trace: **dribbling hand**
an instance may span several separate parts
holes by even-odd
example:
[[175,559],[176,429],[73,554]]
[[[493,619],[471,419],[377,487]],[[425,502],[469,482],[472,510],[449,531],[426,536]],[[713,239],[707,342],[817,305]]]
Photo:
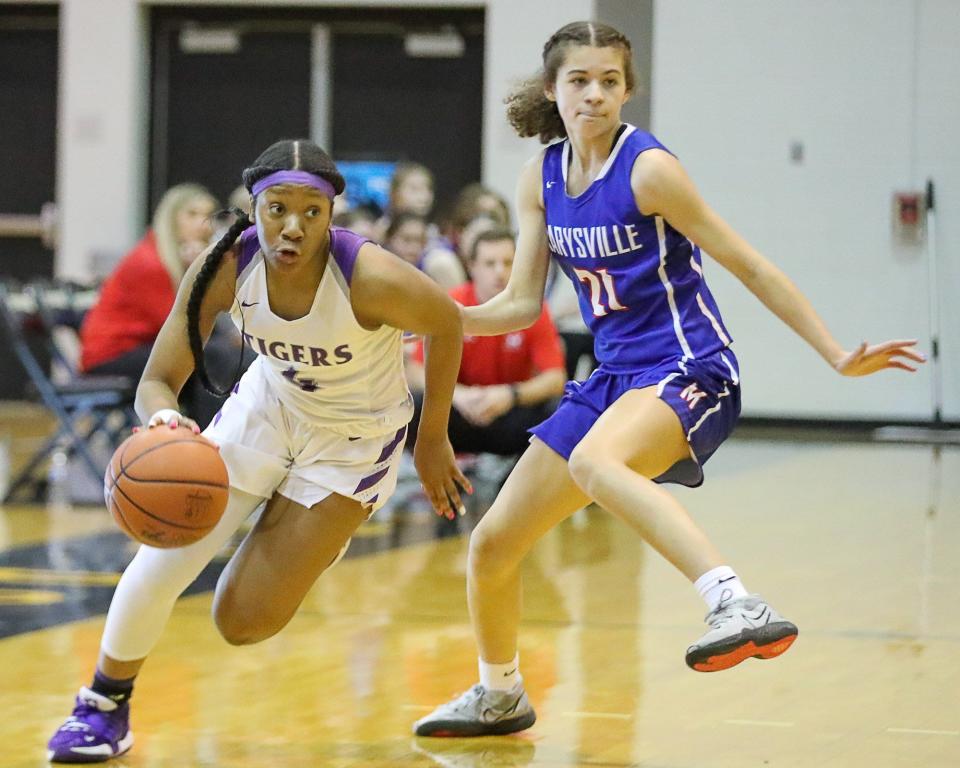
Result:
[[[184,416],[173,409],[161,409],[153,414],[147,422],[146,428],[150,429],[164,425],[166,425],[171,429],[176,429],[182,427],[189,429],[195,434],[200,434],[201,430],[195,421]],[[143,428],[139,427],[133,427],[133,433],[138,432]]]
[[894,340],[870,346],[865,340],[853,351],[846,354],[834,363],[834,368],[844,376],[862,376],[871,374],[881,370],[892,368],[913,372],[917,370],[916,365],[910,365],[908,361],[923,364],[927,358],[913,348],[918,340]]

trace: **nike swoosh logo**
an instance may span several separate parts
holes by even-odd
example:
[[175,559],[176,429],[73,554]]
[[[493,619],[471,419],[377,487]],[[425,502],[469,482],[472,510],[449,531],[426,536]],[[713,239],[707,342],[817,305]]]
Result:
[[510,672],[503,673],[503,677],[508,677],[516,673],[517,669],[516,667],[509,671]]
[[259,304],[259,302],[253,302],[249,303],[242,301],[241,302],[241,307],[245,308],[255,306]]
[[734,574],[733,576],[722,578],[718,580],[718,584],[721,584],[734,579],[738,577]]

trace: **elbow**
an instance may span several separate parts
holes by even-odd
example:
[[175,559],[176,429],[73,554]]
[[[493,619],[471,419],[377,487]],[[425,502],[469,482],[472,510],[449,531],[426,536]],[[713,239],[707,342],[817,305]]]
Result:
[[543,311],[543,307],[540,302],[533,301],[526,302],[517,308],[516,319],[519,326],[518,330],[529,328],[539,319]]
[[463,309],[461,305],[449,298],[437,311],[434,316],[434,328],[424,334],[434,340],[445,339],[458,343],[462,343],[463,333]]

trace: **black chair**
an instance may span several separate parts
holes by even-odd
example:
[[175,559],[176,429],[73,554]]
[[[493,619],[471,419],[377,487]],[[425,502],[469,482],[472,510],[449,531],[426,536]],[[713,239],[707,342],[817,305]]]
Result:
[[83,316],[96,299],[96,291],[76,285],[36,282],[19,288],[11,284],[0,284],[0,322],[15,354],[28,376],[32,389],[38,398],[57,418],[57,428],[11,481],[2,503],[18,500],[41,501],[47,485],[46,466],[55,451],[63,451],[97,482],[101,482],[106,466],[91,450],[91,440],[103,433],[113,446],[136,422],[133,407],[136,382],[124,376],[81,375],[75,362],[75,355],[65,348],[64,337],[76,339]]

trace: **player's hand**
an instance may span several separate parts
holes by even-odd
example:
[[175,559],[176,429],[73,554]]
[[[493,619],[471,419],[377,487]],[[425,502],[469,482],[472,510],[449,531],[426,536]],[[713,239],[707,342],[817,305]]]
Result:
[[[195,434],[200,434],[201,430],[195,421],[184,416],[173,409],[161,409],[153,414],[145,425],[147,429],[150,429],[162,426],[167,426],[171,429],[176,429],[182,427],[189,429]],[[141,428],[135,427],[133,432],[139,432]]]
[[433,438],[418,435],[414,449],[414,460],[424,491],[437,514],[452,520],[458,515],[466,514],[461,492],[473,493],[472,485],[461,471],[456,462],[453,450],[447,437]]
[[926,361],[926,356],[914,349],[918,340],[894,340],[870,346],[865,340],[853,351],[846,354],[834,363],[834,368],[844,376],[863,376],[887,369],[894,368],[912,372],[917,370],[916,365],[911,365],[909,361],[922,364]]

